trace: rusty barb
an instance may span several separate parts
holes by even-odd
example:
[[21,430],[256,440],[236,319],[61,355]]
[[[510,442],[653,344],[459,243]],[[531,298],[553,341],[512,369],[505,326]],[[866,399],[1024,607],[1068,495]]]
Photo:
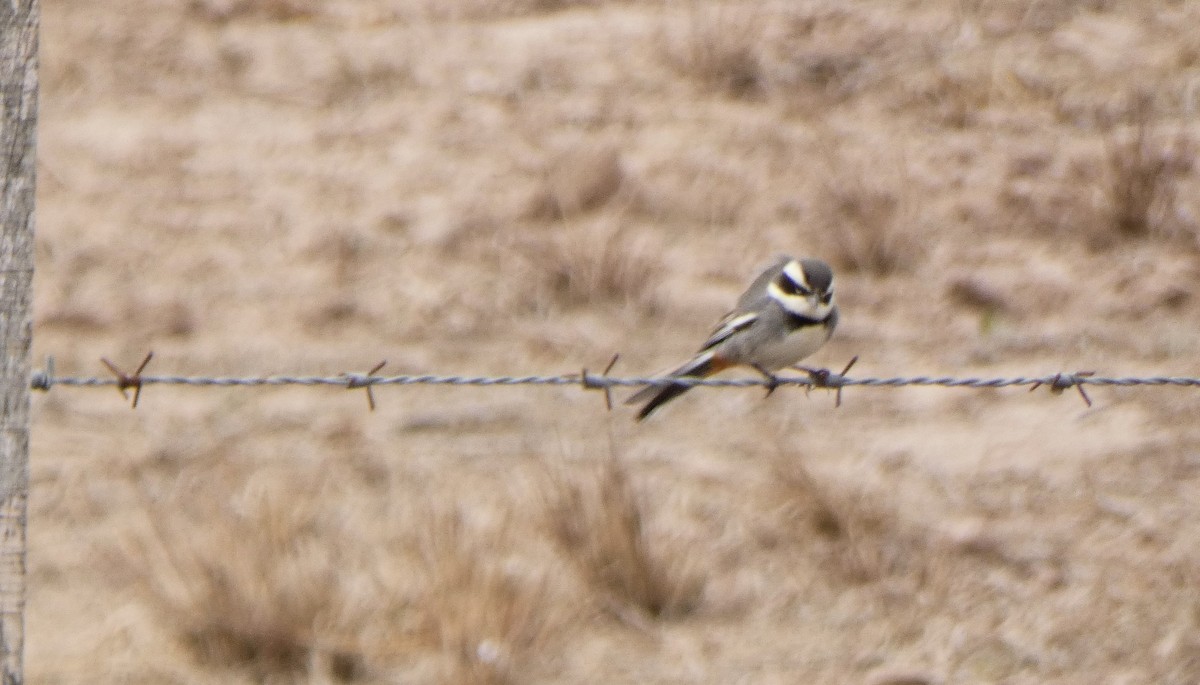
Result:
[[1085,385],[1200,387],[1200,378],[1165,376],[1135,377],[1097,377],[1094,371],[1062,372],[1044,376],[997,378],[926,376],[879,378],[851,378],[846,376],[859,358],[854,356],[839,374],[824,368],[792,367],[806,375],[769,378],[750,377],[734,378],[615,377],[610,375],[620,356],[614,354],[602,374],[592,374],[585,367],[581,372],[558,375],[490,376],[434,375],[376,375],[387,363],[382,361],[365,373],[347,372],[329,376],[300,376],[270,375],[243,377],[179,376],[143,375],[154,354],[149,352],[134,372],[128,373],[106,358],[100,359],[111,375],[98,377],[56,376],[53,357],[48,357],[44,368],[33,372],[30,381],[32,389],[47,392],[57,386],[84,387],[113,386],[136,408],[144,386],[155,384],[197,387],[334,386],[350,390],[365,389],[370,410],[377,408],[373,388],[383,385],[513,386],[520,385],[577,386],[585,390],[604,391],[606,409],[612,410],[612,388],[680,384],[720,388],[769,387],[773,385],[835,390],[835,406],[841,406],[842,390],[851,386],[882,387],[925,386],[982,388],[1027,387],[1032,391],[1046,385],[1055,395],[1074,387],[1089,408],[1093,402],[1085,389]]
[[118,390],[125,399],[129,399],[126,391],[130,388],[134,389],[131,407],[136,409],[141,393],[143,382],[141,375],[153,357],[153,352],[149,351],[141,363],[133,374],[127,374],[106,358],[101,358],[101,362],[110,370],[117,380],[116,386]]

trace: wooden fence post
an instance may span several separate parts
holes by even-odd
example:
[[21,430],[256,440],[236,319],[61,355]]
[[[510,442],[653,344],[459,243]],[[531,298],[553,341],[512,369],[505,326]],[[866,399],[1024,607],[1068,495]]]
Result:
[[30,408],[31,289],[33,270],[33,258],[36,155],[35,151],[38,86],[38,0],[3,0],[0,4],[0,172],[0,288],[0,616],[0,684],[19,685],[24,682],[26,526]]

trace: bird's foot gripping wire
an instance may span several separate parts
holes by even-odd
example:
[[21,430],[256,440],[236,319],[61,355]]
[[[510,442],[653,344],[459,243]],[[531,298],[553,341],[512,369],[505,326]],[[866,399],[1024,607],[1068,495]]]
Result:
[[780,384],[780,378],[759,365],[752,365],[764,378],[765,380],[766,393],[764,397],[769,397],[776,389]]

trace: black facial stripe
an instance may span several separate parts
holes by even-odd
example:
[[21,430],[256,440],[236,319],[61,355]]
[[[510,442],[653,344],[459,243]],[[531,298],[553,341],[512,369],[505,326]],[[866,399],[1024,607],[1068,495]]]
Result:
[[784,294],[792,296],[799,295],[808,295],[811,291],[802,285],[797,283],[786,273],[781,273],[777,281],[777,285]]
[[828,324],[832,315],[832,312],[821,318],[817,318],[801,315],[787,310],[787,315],[786,324],[790,330],[795,330],[799,328],[811,326],[824,326]]

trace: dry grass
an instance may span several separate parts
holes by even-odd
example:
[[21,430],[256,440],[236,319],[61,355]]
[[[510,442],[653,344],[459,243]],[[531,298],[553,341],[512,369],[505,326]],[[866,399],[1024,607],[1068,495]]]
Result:
[[682,75],[696,82],[711,92],[737,99],[750,99],[764,95],[768,82],[760,49],[764,39],[763,30],[768,23],[762,11],[756,5],[690,2],[685,20],[666,22],[672,31],[664,31],[662,42],[662,55],[666,63]]
[[657,286],[663,275],[663,266],[659,254],[646,238],[624,224],[603,220],[578,223],[569,230],[523,242],[519,248],[539,278],[531,283],[535,293],[531,301],[539,303],[539,309],[588,308],[612,304],[631,307],[644,313],[652,312],[657,304]]
[[823,550],[827,571],[831,577],[853,584],[876,582],[898,574],[907,575],[922,569],[928,551],[926,542],[880,494],[848,487],[840,483],[825,483],[814,477],[802,458],[792,454],[782,454],[772,461],[773,487],[767,500],[777,505],[780,530],[789,531],[793,543],[808,550]]
[[546,648],[552,629],[561,626],[564,611],[554,605],[552,593],[547,591],[547,578],[529,578],[516,559],[508,556],[512,524],[507,522],[490,531],[470,531],[459,513],[433,513],[419,534],[422,563],[427,580],[421,602],[426,611],[436,643],[446,660],[442,676],[446,683],[499,683],[522,682],[521,674],[528,661]]
[[218,23],[250,18],[264,19],[271,21],[295,21],[312,19],[320,10],[320,3],[310,0],[195,0],[189,3],[191,12],[201,19]]
[[668,619],[688,615],[699,607],[705,587],[704,578],[687,550],[652,533],[647,497],[632,483],[626,467],[614,457],[571,478],[561,474],[551,479],[544,516],[550,534],[563,554],[595,593],[601,608],[640,626],[646,617]]
[[560,153],[546,165],[542,180],[543,186],[534,196],[526,213],[530,218],[546,220],[558,220],[574,218],[602,207],[617,196],[628,182],[624,169],[620,150],[609,144],[579,145]]
[[367,618],[365,598],[355,594],[362,571],[354,561],[361,554],[351,531],[340,529],[319,500],[319,485],[286,479],[267,482],[257,477],[223,498],[217,494],[233,481],[210,473],[192,486],[212,496],[196,498],[190,489],[160,498],[145,498],[146,529],[129,540],[116,563],[162,614],[179,641],[204,668],[245,674],[261,682],[325,677],[341,682],[360,678],[370,660],[359,640],[359,624]]
[[917,265],[926,246],[922,244],[912,196],[905,191],[905,173],[891,168],[886,164],[856,162],[843,156],[830,164],[829,175],[821,182],[818,209],[821,242],[837,267],[850,272],[879,276],[907,270]]
[[[639,191],[626,171],[621,151],[610,143],[578,143],[553,155],[545,165],[535,192],[519,217],[536,224],[512,242],[511,248],[538,278],[531,281],[528,300],[540,309],[592,307],[612,303],[648,312],[655,307],[657,285],[662,275],[662,265],[646,235],[632,227],[624,213],[637,198]],[[618,217],[605,216],[605,207],[617,211]]]
[[[473,527],[443,505],[392,507],[405,515],[381,526],[374,519],[386,511],[345,511],[320,472],[301,469],[299,474],[248,466],[192,472],[185,487],[165,497],[145,496],[145,526],[108,557],[121,578],[161,615],[177,641],[204,669],[257,682],[389,682],[398,675],[407,682],[490,683],[521,682],[528,666],[548,644],[551,628],[560,627],[570,614],[530,564],[515,553],[513,526]],[[335,468],[338,481],[350,475]]]
[[429,1],[424,3],[422,8],[428,16],[443,20],[493,20],[556,12],[573,8],[593,6],[601,4],[600,0],[459,0],[455,2],[443,2]]
[[1167,135],[1152,95],[1142,93],[1132,97],[1128,110],[1126,125],[1115,127],[1105,140],[1107,181],[1106,198],[1112,228],[1120,236],[1137,238],[1150,236],[1169,237],[1179,233],[1179,221],[1176,213],[1180,177],[1192,169],[1192,148],[1181,134]]

